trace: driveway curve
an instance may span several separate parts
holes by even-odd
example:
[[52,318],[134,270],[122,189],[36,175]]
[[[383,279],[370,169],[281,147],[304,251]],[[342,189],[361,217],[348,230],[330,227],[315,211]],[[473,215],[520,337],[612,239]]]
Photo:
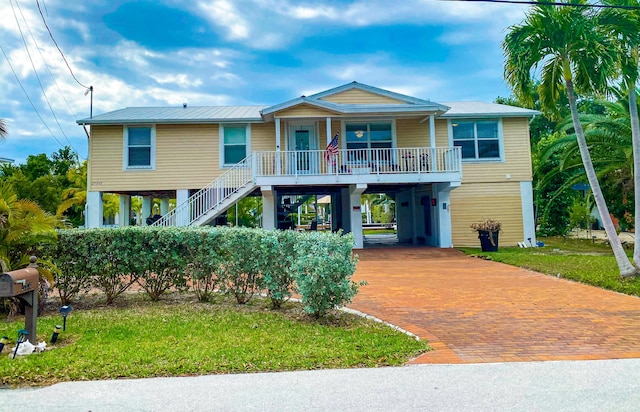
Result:
[[354,279],[369,281],[349,306],[401,327],[428,341],[434,350],[415,359],[409,363],[474,363],[495,362],[640,358],[640,299],[515,267],[467,256],[457,250],[420,247],[390,247],[358,250],[360,258]]

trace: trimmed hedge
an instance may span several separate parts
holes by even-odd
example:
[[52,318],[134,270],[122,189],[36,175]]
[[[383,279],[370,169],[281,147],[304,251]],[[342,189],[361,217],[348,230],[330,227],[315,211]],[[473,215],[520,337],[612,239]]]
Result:
[[57,244],[46,246],[43,252],[58,268],[55,278],[55,286],[64,305],[93,287],[103,291],[109,304],[133,284],[138,283],[153,300],[157,300],[169,289],[190,286],[201,301],[211,300],[214,290],[233,295],[240,304],[248,303],[255,294],[265,293],[276,309],[296,292],[300,294],[306,312],[318,318],[335,308],[351,301],[360,285],[351,280],[358,257],[352,253],[353,236],[322,232],[269,231],[258,229],[215,227],[184,228],[126,227],[112,229],[76,229],[59,231]]

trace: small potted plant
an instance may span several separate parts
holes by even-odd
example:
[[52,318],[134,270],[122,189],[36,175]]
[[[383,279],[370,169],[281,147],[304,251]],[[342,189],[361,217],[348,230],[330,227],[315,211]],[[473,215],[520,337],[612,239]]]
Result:
[[501,222],[489,218],[485,218],[481,222],[472,223],[471,226],[472,229],[478,232],[478,237],[480,240],[482,251],[498,251],[498,235],[501,228]]

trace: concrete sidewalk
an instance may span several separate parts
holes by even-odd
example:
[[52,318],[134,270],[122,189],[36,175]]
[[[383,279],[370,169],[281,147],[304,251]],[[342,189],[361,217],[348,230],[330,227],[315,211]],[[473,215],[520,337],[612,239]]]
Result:
[[530,411],[636,411],[640,402],[640,359],[623,360],[523,362],[454,365],[416,365],[393,368],[310,371],[127,380],[72,382],[36,389],[0,390],[0,410],[5,411],[131,411],[327,411],[494,411],[507,410]]

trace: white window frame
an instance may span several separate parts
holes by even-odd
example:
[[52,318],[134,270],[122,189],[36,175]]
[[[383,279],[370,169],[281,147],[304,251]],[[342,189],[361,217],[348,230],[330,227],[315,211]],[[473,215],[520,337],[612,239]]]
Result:
[[477,126],[475,126],[476,122],[484,122],[493,121],[497,122],[498,130],[498,143],[499,157],[493,158],[478,158],[480,157],[470,158],[462,158],[462,162],[475,163],[487,163],[504,162],[504,142],[503,123],[502,118],[462,118],[458,119],[448,119],[448,139],[450,147],[454,147],[453,128],[453,123],[466,122],[474,122],[474,137],[475,151],[477,157],[478,152],[478,147]]
[[341,120],[341,131],[340,148],[347,149],[346,132],[346,124],[358,123],[367,124],[371,124],[375,123],[380,124],[385,123],[391,123],[392,143],[391,149],[397,148],[396,123],[396,119],[362,119],[354,118],[352,119],[345,119]]
[[229,124],[219,124],[219,165],[221,169],[234,167],[238,163],[226,163],[224,152],[224,127],[246,127],[245,158],[251,153],[251,123],[231,123]]
[[[134,125],[125,125],[123,129],[123,171],[150,170],[156,170],[156,125],[152,124],[136,124]],[[129,146],[128,142],[129,132],[129,128],[150,128],[150,165],[146,166],[129,166]]]

